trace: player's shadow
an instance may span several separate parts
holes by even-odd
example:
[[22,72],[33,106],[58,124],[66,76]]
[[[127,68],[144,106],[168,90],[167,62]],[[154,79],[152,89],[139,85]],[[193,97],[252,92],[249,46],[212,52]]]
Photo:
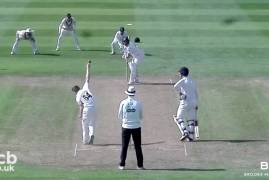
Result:
[[241,143],[256,142],[267,142],[267,140],[199,140],[194,142],[222,142],[237,143]]
[[112,52],[110,50],[104,49],[81,49],[81,51],[85,51],[96,52]]
[[41,56],[60,56],[60,54],[54,53],[41,53],[37,55]]
[[[166,168],[168,169],[163,168],[157,169],[159,168],[147,168],[144,170],[159,171],[196,171],[207,172],[212,171],[210,172],[222,171],[226,171],[226,169],[218,168],[170,168],[172,169]],[[131,168],[130,170],[132,170]]]
[[157,85],[170,85],[170,86],[174,85],[174,83],[166,82],[140,82],[135,85],[154,85],[152,86]]
[[[93,144],[93,146],[100,146],[104,147],[111,146],[120,146],[123,144],[111,143],[109,144]],[[166,141],[158,141],[158,142],[144,143],[142,143],[142,146],[148,146],[157,144],[161,144],[165,142]],[[129,144],[132,146],[133,146],[133,144]]]

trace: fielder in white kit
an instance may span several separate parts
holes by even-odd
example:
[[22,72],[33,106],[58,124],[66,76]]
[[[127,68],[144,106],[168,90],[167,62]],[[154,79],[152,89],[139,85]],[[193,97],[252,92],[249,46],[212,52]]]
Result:
[[128,37],[128,33],[125,31],[124,27],[120,27],[119,31],[117,31],[111,44],[111,54],[114,55],[115,53],[115,46],[118,44],[119,47],[121,52],[123,52],[124,45],[123,44],[123,40]]
[[[179,140],[183,141],[185,140],[192,141],[194,140],[194,136],[195,126],[198,126],[197,118],[198,102],[198,94],[196,84],[188,75],[189,75],[189,71],[187,67],[181,67],[179,71],[180,80],[174,85],[174,87],[179,94],[180,98],[179,106],[177,111],[177,115],[175,117],[174,115],[174,120],[178,126],[179,129],[182,135],[181,139]],[[196,138],[198,138],[197,135],[200,136],[196,133]],[[187,128],[185,124],[185,122],[187,124]]]
[[58,33],[59,35],[57,40],[56,51],[59,51],[60,49],[60,44],[63,36],[66,35],[71,34],[73,38],[74,43],[76,50],[80,50],[80,48],[77,36],[75,30],[76,25],[76,21],[74,17],[72,17],[70,13],[68,13],[65,18],[63,18],[58,28]]
[[39,54],[38,49],[36,44],[36,40],[35,40],[33,32],[35,32],[30,28],[28,28],[24,30],[20,30],[16,31],[16,38],[15,43],[14,43],[12,48],[11,55],[15,55],[20,41],[23,40],[29,40],[32,46],[32,51],[34,55],[35,55]]
[[76,101],[80,107],[80,116],[82,119],[82,128],[83,132],[82,134],[83,140],[83,144],[93,144],[94,139],[95,127],[95,121],[96,117],[95,104],[93,95],[89,89],[90,71],[91,60],[89,63],[87,63],[86,70],[86,77],[84,85],[82,89],[78,86],[77,85],[72,88],[72,91],[76,93]]
[[135,43],[131,42],[130,42],[129,38],[125,38],[124,42],[124,53],[122,57],[123,58],[128,62],[128,64],[130,71],[130,75],[128,84],[130,84],[139,83],[138,74],[137,65],[143,62],[144,60],[144,51],[136,46]]

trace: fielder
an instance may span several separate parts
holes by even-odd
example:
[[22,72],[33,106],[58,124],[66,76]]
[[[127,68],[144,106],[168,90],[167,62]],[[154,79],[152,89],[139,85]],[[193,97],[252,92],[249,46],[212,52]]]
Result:
[[32,51],[34,55],[40,54],[39,53],[36,43],[36,40],[35,40],[33,32],[35,32],[30,28],[28,28],[24,30],[18,30],[16,33],[16,38],[15,43],[14,43],[11,51],[11,55],[15,55],[20,41],[23,40],[29,40],[32,46]]
[[121,52],[122,52],[124,47],[123,42],[124,39],[128,37],[128,33],[125,31],[124,27],[120,27],[119,31],[117,31],[111,44],[111,54],[114,55],[115,53],[115,46],[118,44],[119,47]]
[[[174,120],[178,126],[179,129],[182,135],[181,139],[179,140],[183,141],[187,139],[189,141],[193,141],[194,139],[194,131],[196,123],[198,127],[197,119],[198,101],[198,96],[196,84],[189,76],[189,72],[188,68],[184,67],[181,67],[179,71],[180,80],[174,85],[174,87],[178,93],[180,97],[180,101],[176,116],[174,116]],[[185,124],[186,122],[187,126],[186,128]]]
[[72,88],[72,91],[76,93],[76,101],[80,107],[80,116],[82,119],[82,128],[83,132],[82,134],[83,140],[83,144],[93,144],[94,139],[95,127],[96,112],[95,111],[95,104],[93,95],[90,91],[89,85],[90,75],[90,67],[91,63],[90,60],[88,64],[87,62],[86,71],[86,76],[85,83],[82,89],[78,86],[77,85]]
[[139,83],[138,74],[137,65],[143,62],[144,60],[144,51],[136,46],[135,43],[131,42],[130,42],[129,38],[125,38],[124,42],[124,53],[122,57],[123,58],[128,62],[128,64],[130,71],[130,75],[128,84],[130,84]]
[[63,18],[58,28],[58,34],[59,34],[57,42],[56,51],[59,51],[60,49],[60,44],[63,36],[66,35],[71,34],[73,38],[74,43],[76,50],[80,50],[80,48],[77,36],[75,31],[76,21],[71,15],[72,14],[68,13],[65,18]]

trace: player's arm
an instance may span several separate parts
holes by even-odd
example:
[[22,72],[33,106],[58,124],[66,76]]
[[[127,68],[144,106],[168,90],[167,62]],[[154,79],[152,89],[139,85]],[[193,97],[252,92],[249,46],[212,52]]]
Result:
[[80,107],[79,116],[81,118],[82,118],[83,110],[83,104],[82,104],[78,107]]
[[123,118],[123,102],[121,102],[119,108],[118,115],[118,119],[122,120]]
[[90,77],[90,70],[91,62],[90,59],[86,66],[86,72],[85,81],[89,83]]
[[59,35],[61,31],[61,30],[65,20],[65,19],[64,17],[59,25],[58,30]]

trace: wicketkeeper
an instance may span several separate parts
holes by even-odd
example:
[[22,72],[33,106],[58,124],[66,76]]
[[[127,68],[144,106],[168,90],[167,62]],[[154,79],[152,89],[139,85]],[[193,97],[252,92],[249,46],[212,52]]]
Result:
[[123,45],[123,40],[128,37],[128,33],[125,31],[124,27],[120,27],[119,31],[117,31],[111,44],[111,54],[114,55],[115,53],[115,46],[118,44],[119,47],[121,52],[123,52],[124,44]]
[[15,43],[14,43],[12,48],[11,55],[15,55],[20,41],[23,40],[29,40],[32,46],[32,50],[34,55],[35,55],[39,54],[38,47],[37,49],[36,41],[34,37],[34,31],[30,28],[28,28],[24,30],[18,30],[16,33],[16,38]]
[[[188,75],[189,75],[189,69],[186,67],[181,67],[179,71],[179,75],[180,79],[174,86],[174,87],[178,93],[180,98],[179,105],[177,112],[177,114],[174,118],[174,120],[178,126],[179,129],[182,135],[183,136],[179,139],[182,141],[186,140],[190,141],[194,141],[195,126],[199,127],[198,126],[197,116],[198,104],[198,94],[196,84]],[[195,138],[199,137],[198,131]]]

